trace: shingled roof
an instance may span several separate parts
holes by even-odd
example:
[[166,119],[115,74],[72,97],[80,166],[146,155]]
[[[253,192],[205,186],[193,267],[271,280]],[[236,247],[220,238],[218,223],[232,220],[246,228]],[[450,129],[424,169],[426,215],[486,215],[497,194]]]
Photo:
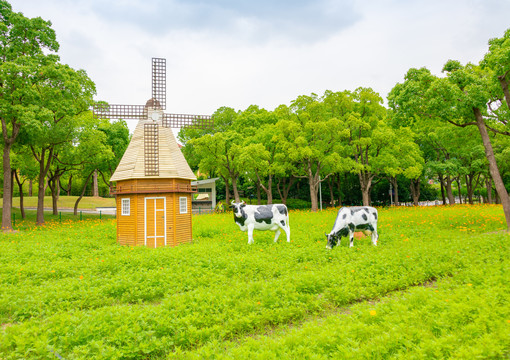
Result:
[[[149,120],[140,120],[138,123],[131,140],[117,168],[109,181],[115,181],[135,179],[174,178],[192,180],[196,180],[196,177],[190,168],[183,155],[174,136],[171,128],[161,126],[161,120],[157,121]],[[144,123],[157,123],[159,135],[158,137],[159,143],[159,176],[145,176],[144,147]]]

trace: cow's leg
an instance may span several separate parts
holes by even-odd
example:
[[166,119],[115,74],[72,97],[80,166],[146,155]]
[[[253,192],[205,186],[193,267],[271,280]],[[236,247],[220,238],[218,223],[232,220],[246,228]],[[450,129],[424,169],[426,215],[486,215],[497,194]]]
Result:
[[373,230],[372,233],[372,244],[375,246],[377,246],[378,238],[377,225],[375,225]]
[[350,247],[353,247],[354,233],[355,228],[353,224],[349,224],[348,226],[349,232],[350,243]]
[[278,242],[277,241],[280,234],[280,228],[279,228],[275,231],[275,235],[274,242]]
[[248,238],[248,244],[252,244],[254,242],[253,238],[254,224],[250,224],[247,226]]
[[281,220],[278,224],[279,228],[278,230],[279,232],[281,228],[286,234],[287,238],[287,242],[290,242],[290,228],[288,225],[288,220],[287,218],[287,223],[285,220]]
[[290,242],[290,228],[287,224],[287,226],[283,227],[284,232],[285,231],[287,238],[287,242]]

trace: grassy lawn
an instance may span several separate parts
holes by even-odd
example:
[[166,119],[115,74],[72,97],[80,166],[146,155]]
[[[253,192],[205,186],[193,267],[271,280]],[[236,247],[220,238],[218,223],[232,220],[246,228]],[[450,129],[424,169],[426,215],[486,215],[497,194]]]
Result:
[[[79,204],[79,209],[93,209],[93,210],[97,207],[115,207],[115,198],[110,198],[92,197],[83,197]],[[79,196],[60,196],[58,202],[58,208],[74,208],[75,203],[78,197]],[[24,207],[37,207],[37,196],[28,197],[24,195]],[[45,208],[52,208],[52,196],[45,196],[44,203]],[[13,207],[19,207],[19,197],[13,197]],[[0,199],[0,208],[3,203],[3,199]]]
[[472,359],[502,359],[510,357],[510,236],[504,232],[504,218],[501,206],[484,206],[379,209],[379,246],[373,247],[368,238],[356,240],[352,249],[345,239],[339,247],[327,251],[324,233],[330,231],[336,215],[334,209],[318,213],[295,211],[290,212],[291,242],[273,243],[273,232],[255,232],[255,244],[247,245],[247,234],[240,232],[229,213],[193,216],[194,243],[173,248],[130,248],[116,245],[116,223],[114,219],[52,222],[43,227],[27,227],[15,234],[0,234],[0,283],[0,359],[314,359]]

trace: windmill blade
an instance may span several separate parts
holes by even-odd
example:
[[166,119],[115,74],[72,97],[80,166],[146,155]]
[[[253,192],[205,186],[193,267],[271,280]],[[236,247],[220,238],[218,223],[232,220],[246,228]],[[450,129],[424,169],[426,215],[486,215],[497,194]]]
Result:
[[169,128],[179,128],[188,127],[204,129],[207,128],[212,128],[214,122],[213,117],[206,115],[175,114],[163,114],[162,126]]
[[152,58],[152,98],[158,101],[163,111],[166,107],[166,59],[162,58]]
[[105,104],[107,105],[100,104],[96,104],[93,108],[93,112],[95,117],[111,119],[138,119],[147,117],[147,111],[145,106],[141,105],[125,105]]
[[159,176],[159,140],[158,125],[155,123],[145,123],[144,126],[144,154],[145,176]]

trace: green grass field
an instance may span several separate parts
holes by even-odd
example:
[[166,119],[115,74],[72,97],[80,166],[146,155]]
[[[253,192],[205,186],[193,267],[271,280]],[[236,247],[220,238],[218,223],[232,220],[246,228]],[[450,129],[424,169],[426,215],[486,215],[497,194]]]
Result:
[[273,232],[254,232],[255,244],[247,245],[247,234],[239,231],[230,214],[201,215],[193,218],[194,243],[174,248],[133,248],[117,246],[114,219],[50,222],[44,227],[26,226],[16,234],[0,234],[0,327],[0,359],[389,359],[504,359],[510,357],[510,236],[504,232],[504,218],[501,206],[447,207],[379,209],[379,246],[373,247],[368,238],[357,240],[350,249],[347,240],[331,251],[325,249],[325,233],[330,231],[336,215],[335,209],[322,212],[294,211],[290,213],[291,243],[284,242],[284,234],[273,244]]

